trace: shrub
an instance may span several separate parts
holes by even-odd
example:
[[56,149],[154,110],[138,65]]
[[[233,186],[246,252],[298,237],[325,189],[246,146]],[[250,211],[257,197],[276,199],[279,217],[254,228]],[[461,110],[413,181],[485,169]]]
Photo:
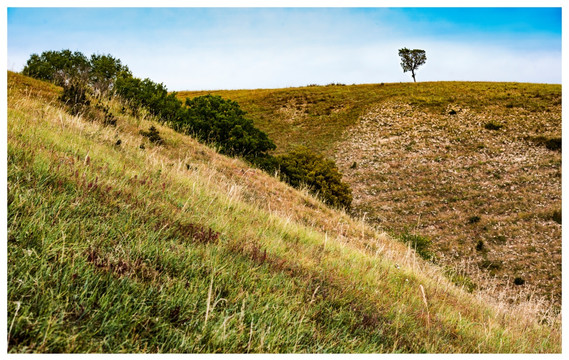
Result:
[[534,136],[536,137],[531,137],[527,138],[527,139],[540,146],[544,146],[548,149],[554,151],[561,151],[562,147],[562,142],[561,137],[554,137],[538,136]]
[[485,129],[490,130],[499,130],[504,127],[504,125],[496,122],[495,121],[492,121],[488,122],[484,125]]
[[409,233],[407,229],[400,235],[400,239],[405,243],[412,247],[416,252],[418,254],[424,259],[429,260],[433,260],[434,254],[430,251],[431,241],[429,238],[421,235]]
[[143,79],[136,78],[128,73],[121,73],[117,78],[115,82],[114,91],[125,100],[127,100],[130,108],[136,112],[139,107],[143,107],[153,115],[159,117],[161,122],[170,123],[176,123],[182,121],[185,114],[183,109],[182,102],[176,98],[176,93],[168,94],[167,88],[162,84],[155,83],[149,79]]
[[59,86],[68,85],[73,79],[76,83],[80,79],[85,83],[88,78],[88,74],[90,66],[87,58],[80,52],[72,52],[69,50],[63,50],[59,51],[45,51],[40,55],[32,54],[28,60],[22,72],[23,74],[37,79],[50,81]]
[[341,181],[342,176],[333,160],[326,159],[323,155],[315,153],[304,147],[299,147],[288,154],[276,157],[280,169],[280,173],[283,180],[295,187],[300,187],[303,183],[310,188],[311,192],[318,194],[324,202],[332,206],[337,207],[350,208],[352,199],[352,193],[349,185]]
[[515,285],[521,285],[525,284],[525,280],[523,278],[519,277],[515,277],[514,282]]
[[480,216],[471,216],[470,218],[469,216],[468,223],[471,224],[472,224],[480,222],[481,219]]
[[562,222],[562,215],[561,210],[556,210],[552,212],[551,219],[559,224],[563,223]]
[[477,244],[476,244],[475,248],[477,251],[481,251],[485,250],[485,246],[483,241],[482,240],[478,240]]
[[105,125],[116,125],[116,119],[110,112],[108,108],[100,105],[91,108],[91,97],[95,94],[103,94],[113,87],[117,76],[122,73],[129,74],[128,68],[122,65],[120,60],[114,58],[110,55],[93,55],[89,59],[79,51],[62,50],[60,51],[45,51],[40,55],[32,54],[22,72],[25,75],[50,82],[63,87],[63,92],[59,98],[68,106],[71,114],[75,115],[81,112],[89,119],[94,120],[101,119]]
[[87,88],[77,83],[72,83],[63,87],[63,92],[58,99],[67,105],[71,114],[76,115],[84,110],[90,105],[90,101],[87,96]]
[[166,87],[162,84],[157,84],[148,79],[143,80],[135,78],[128,74],[123,74],[116,79],[115,92],[129,102],[129,106],[133,109],[144,107],[152,114],[158,117],[177,131],[197,137],[200,141],[216,144],[222,153],[229,155],[236,155],[243,156],[253,162],[256,157],[263,156],[267,151],[275,149],[275,145],[264,132],[255,127],[252,121],[244,117],[245,113],[236,102],[224,99],[219,96],[207,95],[185,100],[185,107],[176,97],[175,93],[168,94]]
[[560,137],[558,138],[551,138],[547,139],[545,143],[545,147],[550,150],[557,151],[561,151],[562,146],[561,145],[561,139]]
[[115,85],[115,92],[127,101],[132,109],[143,107],[176,130],[197,137],[199,140],[217,145],[221,153],[234,156],[242,156],[255,163],[255,158],[264,156],[267,151],[275,149],[275,145],[264,132],[255,127],[252,121],[244,117],[245,113],[239,106],[237,102],[210,95],[202,96],[191,99],[186,99],[185,106],[176,97],[175,93],[168,94],[166,87],[162,84],[157,84],[148,79],[141,80],[128,74],[123,74],[117,78]]
[[142,130],[141,129],[140,134],[146,137],[152,142],[159,145],[163,144],[163,140],[159,134],[159,131],[153,126],[151,126],[148,131],[144,131]]
[[107,92],[113,88],[114,82],[121,73],[130,74],[130,72],[127,67],[122,64],[120,59],[116,59],[109,54],[107,55],[100,55],[92,54],[90,60],[89,81],[94,91],[103,94]]

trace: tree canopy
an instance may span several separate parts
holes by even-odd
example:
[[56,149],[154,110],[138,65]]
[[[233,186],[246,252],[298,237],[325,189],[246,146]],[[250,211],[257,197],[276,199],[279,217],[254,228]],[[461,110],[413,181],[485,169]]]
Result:
[[415,49],[411,50],[406,48],[401,48],[403,49],[399,49],[399,55],[401,58],[401,65],[403,69],[404,73],[410,71],[412,75],[414,82],[416,82],[416,76],[415,72],[419,66],[423,65],[426,61],[426,54],[425,50]]
[[67,49],[59,51],[45,51],[40,55],[36,54],[32,54],[22,72],[24,75],[52,82],[59,86],[70,86],[72,82],[76,86],[88,86],[96,92],[101,93],[109,91],[113,86],[114,82],[119,74],[124,73],[130,73],[128,67],[122,64],[120,60],[115,58],[110,55],[92,55],[90,59],[78,51],[73,52]]

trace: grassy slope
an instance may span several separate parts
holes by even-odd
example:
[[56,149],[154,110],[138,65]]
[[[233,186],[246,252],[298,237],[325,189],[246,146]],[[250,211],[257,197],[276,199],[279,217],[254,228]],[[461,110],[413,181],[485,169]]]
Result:
[[[561,225],[554,221],[556,212],[561,210],[561,152],[549,150],[528,139],[543,136],[550,138],[561,138],[561,85],[470,82],[429,82],[419,83],[340,86],[314,86],[299,88],[260,90],[217,91],[213,93],[238,101],[254,121],[275,140],[279,152],[284,152],[301,143],[334,158],[354,192],[354,214],[365,217],[372,224],[396,234],[410,231],[431,238],[440,263],[465,270],[479,287],[507,289],[511,299],[523,292],[537,294],[556,306],[561,303]],[[178,97],[193,97],[207,92],[181,92]],[[504,126],[498,130],[485,129],[488,122]],[[513,285],[516,276],[525,281],[523,286]]]
[[468,108],[474,111],[487,111],[491,107],[495,109],[497,115],[509,112],[511,108],[522,108],[532,112],[550,111],[552,106],[561,106],[561,85],[553,85],[518,83],[463,82],[426,82],[417,84],[407,83],[371,84],[344,86],[313,86],[294,88],[246,90],[190,91],[178,92],[178,97],[182,99],[208,94],[215,94],[237,101],[249,114],[258,126],[265,130],[277,145],[277,152],[285,152],[298,145],[305,145],[319,151],[325,151],[333,156],[337,144],[343,139],[343,131],[359,122],[359,118],[373,108],[386,101],[401,102],[437,114],[445,114],[450,104]]
[[542,316],[532,302],[513,308],[489,302],[452,286],[438,269],[415,258],[412,251],[346,214],[328,209],[305,192],[294,190],[259,171],[250,169],[240,160],[227,158],[185,136],[157,125],[167,144],[158,147],[146,142],[138,132],[152,123],[121,114],[116,128],[68,115],[55,100],[59,89],[14,73],[8,73],[8,339],[11,352],[561,352],[560,322],[539,325]]

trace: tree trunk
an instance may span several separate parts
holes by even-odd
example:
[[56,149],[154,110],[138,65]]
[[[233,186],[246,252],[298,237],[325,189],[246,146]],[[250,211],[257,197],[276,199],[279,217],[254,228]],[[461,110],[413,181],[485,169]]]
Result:
[[412,69],[412,76],[415,83],[416,83],[416,80],[414,71]]

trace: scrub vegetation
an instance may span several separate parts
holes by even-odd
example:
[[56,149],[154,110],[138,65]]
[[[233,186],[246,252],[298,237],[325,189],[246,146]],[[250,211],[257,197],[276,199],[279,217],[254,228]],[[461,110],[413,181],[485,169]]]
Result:
[[[177,93],[169,93],[166,87],[147,78],[143,79],[134,77],[127,66],[123,66],[120,60],[110,55],[92,55],[90,59],[78,51],[63,50],[59,51],[45,51],[40,55],[32,54],[23,70],[23,74],[64,87],[59,98],[68,108],[72,115],[84,114],[88,118],[95,119],[102,116],[106,124],[116,125],[116,120],[103,100],[108,100],[117,95],[122,101],[122,112],[129,111],[134,116],[140,116],[142,111],[155,117],[156,121],[166,125],[179,132],[190,135],[205,143],[215,146],[220,153],[244,158],[251,164],[270,173],[280,174],[283,180],[296,187],[305,186],[331,206],[349,208],[352,200],[350,187],[341,181],[341,177],[333,160],[324,158],[321,154],[305,149],[300,153],[296,152],[286,157],[275,157],[267,152],[277,147],[266,133],[258,129],[241,108],[237,102],[217,96],[207,95],[188,98],[183,102],[177,98]],[[160,141],[150,129],[145,135],[153,142]],[[301,161],[293,160],[300,156]]]

